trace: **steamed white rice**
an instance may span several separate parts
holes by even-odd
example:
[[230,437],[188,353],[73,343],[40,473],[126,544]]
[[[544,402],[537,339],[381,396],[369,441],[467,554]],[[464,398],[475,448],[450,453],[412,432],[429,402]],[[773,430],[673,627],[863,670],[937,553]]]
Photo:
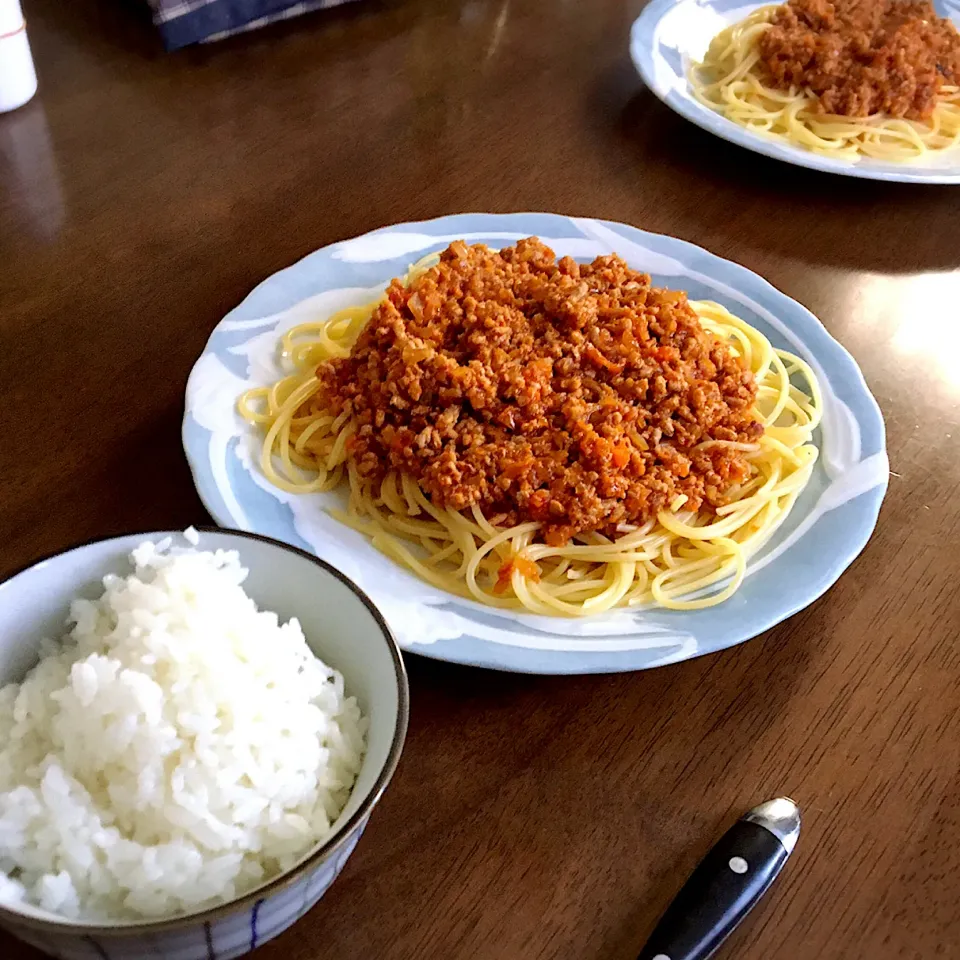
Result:
[[71,630],[59,643],[46,645],[43,658],[21,683],[0,688],[0,902],[24,901],[72,919],[119,920],[163,917],[227,901],[291,866],[327,835],[345,804],[362,762],[366,726],[355,700],[345,695],[342,676],[313,656],[295,619],[281,625],[276,614],[259,610],[240,586],[246,575],[235,552],[209,552],[145,543],[132,553],[133,575],[104,578],[104,595],[96,601],[75,600],[70,613]]

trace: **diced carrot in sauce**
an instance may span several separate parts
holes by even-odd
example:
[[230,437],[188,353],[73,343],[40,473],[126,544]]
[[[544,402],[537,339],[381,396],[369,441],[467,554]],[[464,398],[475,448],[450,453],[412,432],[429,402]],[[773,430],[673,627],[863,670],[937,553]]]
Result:
[[508,563],[501,567],[498,573],[498,578],[493,588],[493,593],[498,595],[504,593],[510,583],[512,575],[512,561],[508,561]]
[[606,461],[611,456],[611,445],[609,441],[602,437],[597,437],[593,444],[593,454],[600,460]]
[[498,578],[493,590],[496,595],[504,592],[510,584],[514,570],[518,572],[524,579],[536,583],[540,582],[540,573],[536,563],[521,555],[515,555],[507,560],[500,568],[498,572]]
[[614,363],[606,358],[594,345],[588,344],[584,351],[585,357],[596,365],[606,369],[613,373],[618,374],[622,372],[624,368],[624,363]]
[[518,478],[529,472],[534,463],[533,459],[532,460],[516,461],[507,463],[503,469],[503,476],[512,480]]
[[679,359],[679,352],[675,347],[669,346],[661,346],[652,352],[654,357],[661,362],[668,361],[675,361]]
[[613,448],[612,460],[615,467],[622,468],[628,464],[630,460],[630,448],[625,444],[619,444]]
[[533,379],[543,381],[549,378],[552,368],[552,361],[547,358],[540,358],[528,364],[525,371],[529,379]]
[[535,562],[523,556],[518,556],[514,558],[514,564],[515,568],[524,579],[537,583],[540,581],[540,576],[539,569]]
[[545,490],[536,490],[529,495],[528,504],[530,510],[536,512],[544,510],[546,508],[550,498],[549,492]]

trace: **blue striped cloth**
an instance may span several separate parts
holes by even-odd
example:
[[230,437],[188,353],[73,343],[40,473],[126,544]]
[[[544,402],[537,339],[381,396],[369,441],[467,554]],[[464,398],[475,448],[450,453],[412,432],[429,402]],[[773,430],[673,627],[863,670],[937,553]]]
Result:
[[254,29],[268,23],[293,17],[308,11],[336,6],[349,0],[149,0],[153,13],[153,18],[162,35],[167,49],[172,50],[194,43],[212,41],[237,33]]

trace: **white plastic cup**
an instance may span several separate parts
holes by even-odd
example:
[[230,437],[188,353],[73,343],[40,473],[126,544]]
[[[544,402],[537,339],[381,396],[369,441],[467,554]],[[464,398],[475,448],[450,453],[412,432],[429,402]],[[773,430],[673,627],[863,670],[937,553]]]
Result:
[[29,101],[37,91],[37,79],[19,0],[0,0],[0,113],[14,110]]

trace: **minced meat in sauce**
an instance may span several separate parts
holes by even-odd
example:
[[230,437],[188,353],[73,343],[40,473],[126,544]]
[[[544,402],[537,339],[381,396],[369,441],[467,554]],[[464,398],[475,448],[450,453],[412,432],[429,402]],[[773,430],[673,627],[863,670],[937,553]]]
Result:
[[540,521],[545,542],[560,546],[576,533],[598,530],[615,537],[624,524],[639,524],[669,505],[679,493],[688,498],[684,509],[719,506],[732,485],[745,479],[749,470],[742,452],[725,445],[696,446],[708,440],[755,442],[763,430],[751,411],[757,391],[752,375],[719,339],[704,331],[685,294],[651,287],[649,276],[632,270],[617,256],[601,256],[588,266],[556,255],[534,237],[499,252],[455,241],[441,255],[440,262],[406,286],[394,279],[348,357],[319,365],[320,401],[337,412],[349,409],[358,426],[347,447],[363,483],[374,486],[390,468],[412,476],[437,506],[461,510],[475,506],[497,524]]
[[950,20],[939,18],[929,0],[790,0],[776,11],[770,28],[759,37],[759,51],[767,82],[780,89],[805,88],[818,96],[823,113],[862,118],[877,114],[924,121],[931,117],[943,84],[960,85],[960,35]]

